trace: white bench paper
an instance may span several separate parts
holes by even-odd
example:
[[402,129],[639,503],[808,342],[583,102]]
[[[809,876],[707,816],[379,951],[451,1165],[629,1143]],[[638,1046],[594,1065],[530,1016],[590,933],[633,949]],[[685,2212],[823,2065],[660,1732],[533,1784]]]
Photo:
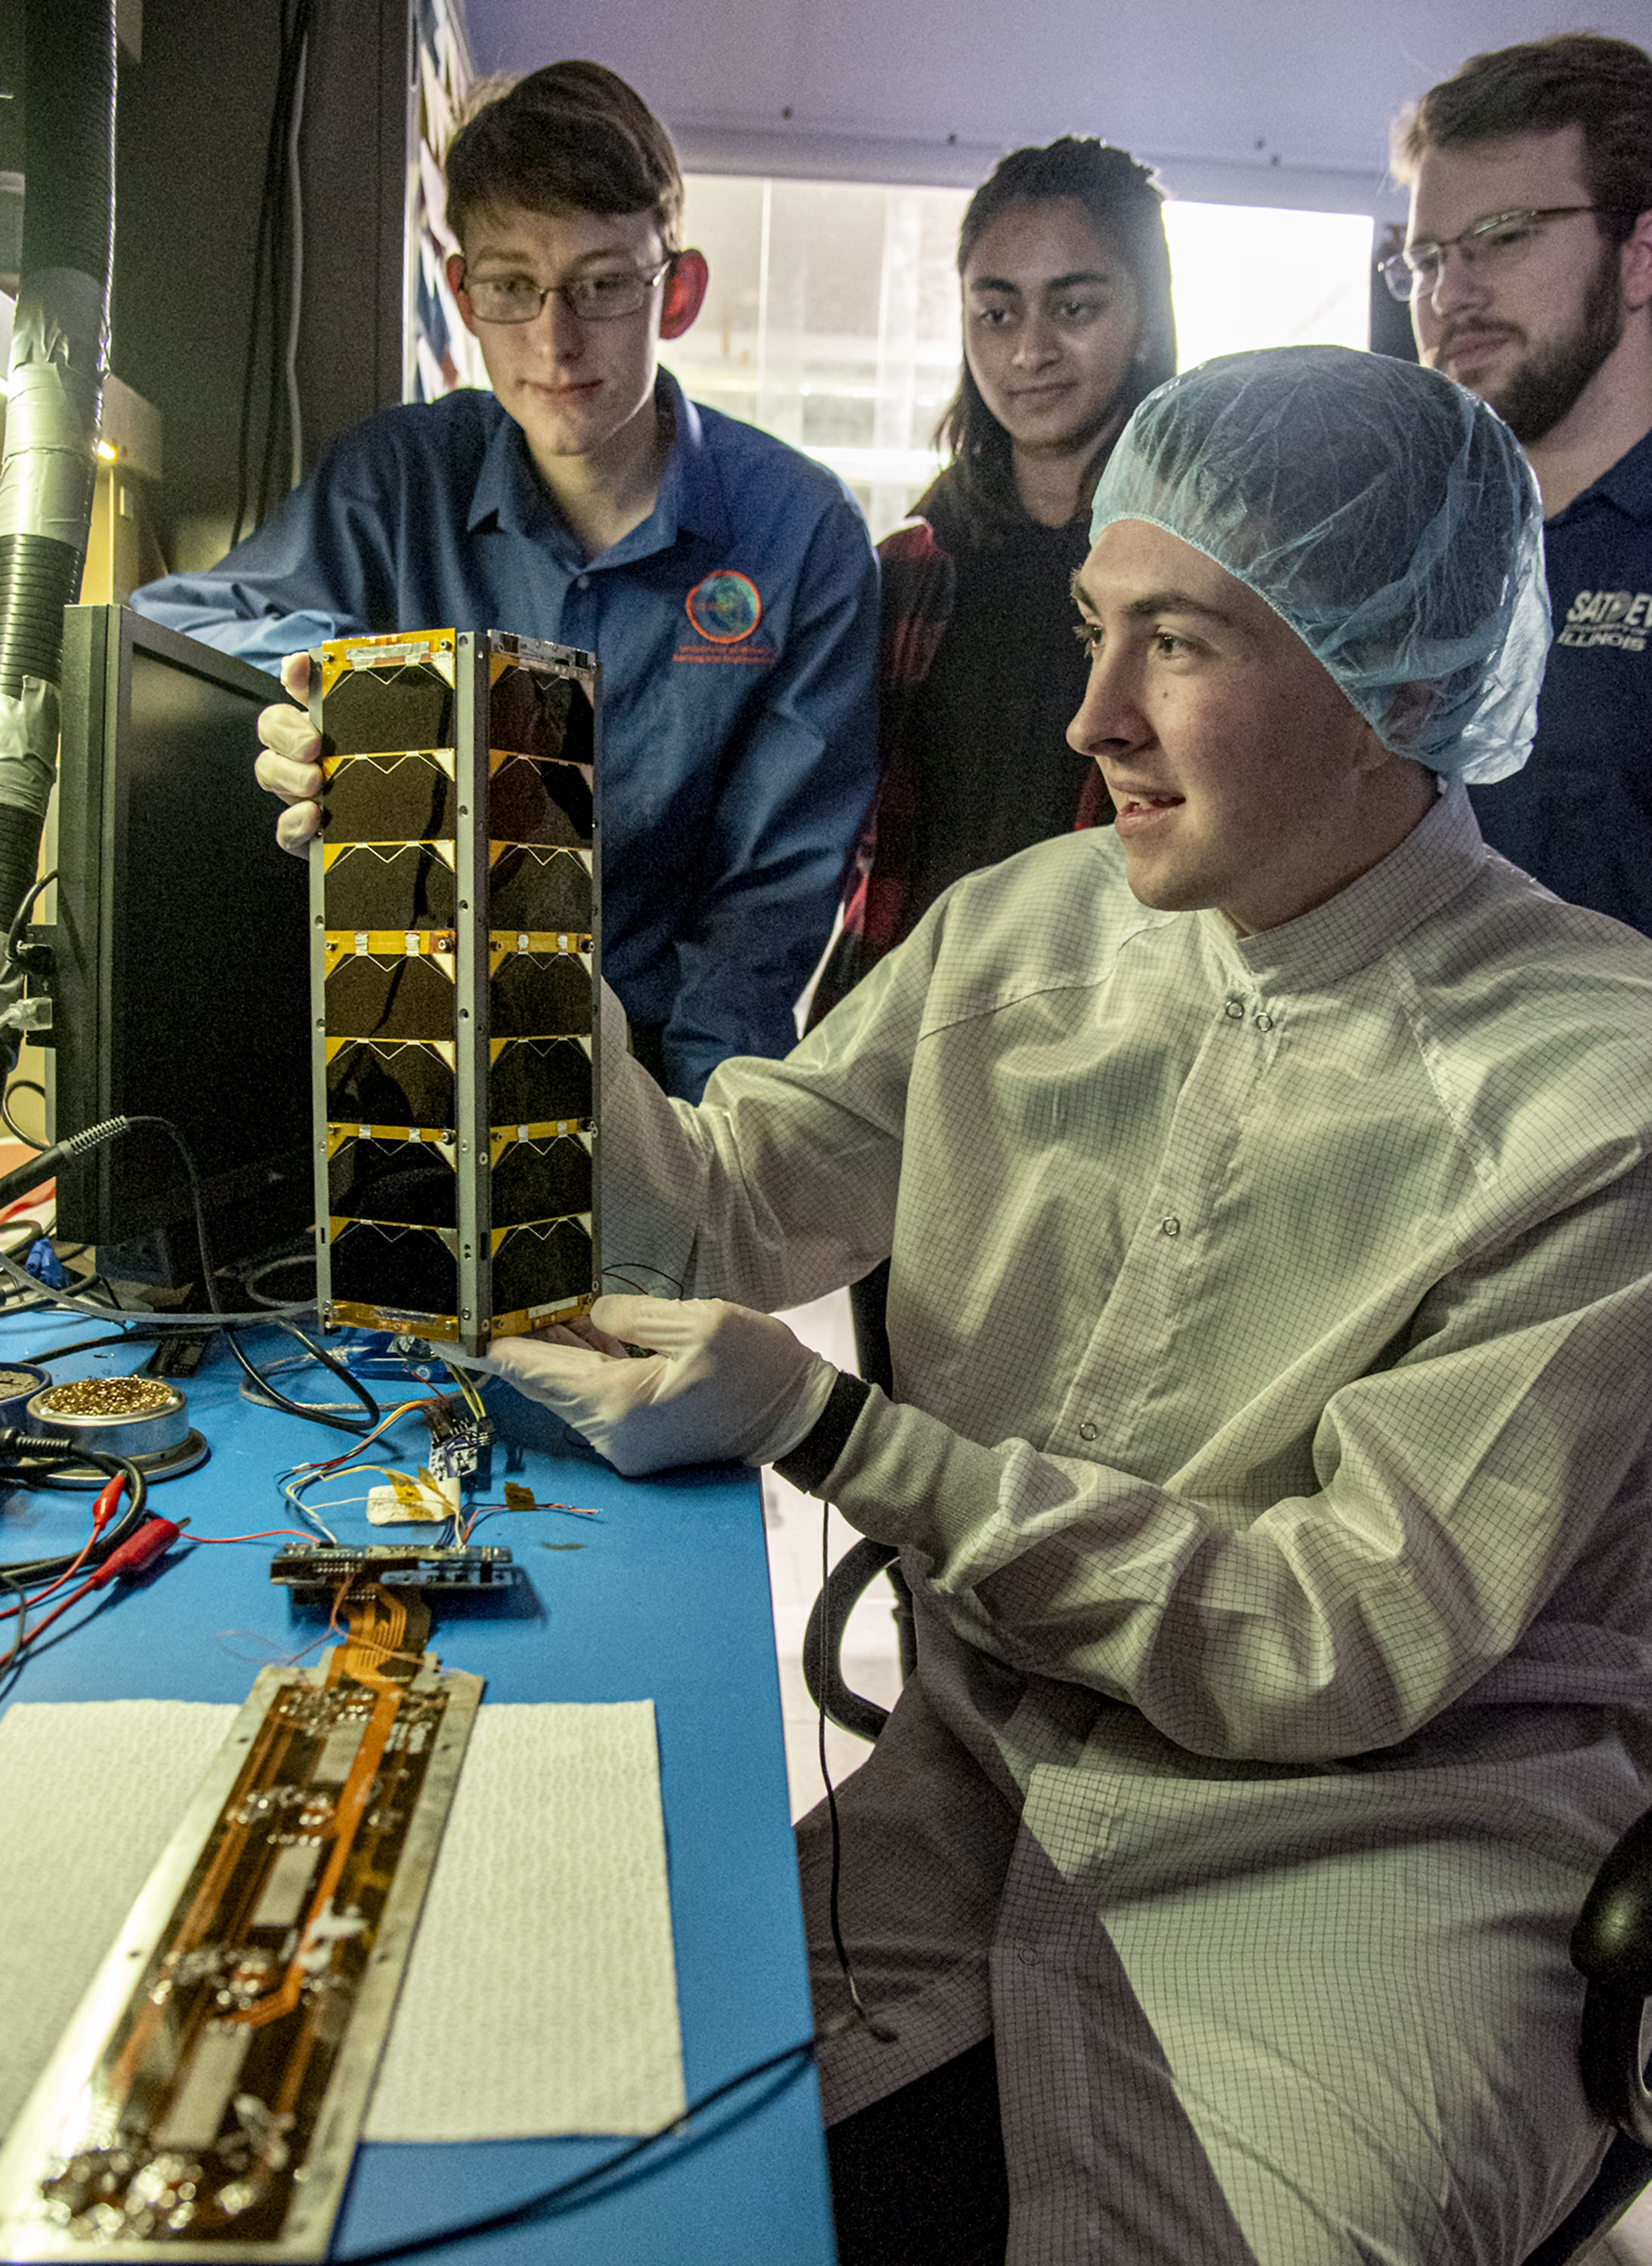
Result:
[[[603,1705],[486,1706],[480,1710],[466,1756],[366,2120],[365,2138],[416,2142],[649,2131],[681,2112],[684,2099],[654,1705],[641,1701]],[[0,1722],[0,2135],[18,2114],[238,1711],[181,1701],[16,1705]]]

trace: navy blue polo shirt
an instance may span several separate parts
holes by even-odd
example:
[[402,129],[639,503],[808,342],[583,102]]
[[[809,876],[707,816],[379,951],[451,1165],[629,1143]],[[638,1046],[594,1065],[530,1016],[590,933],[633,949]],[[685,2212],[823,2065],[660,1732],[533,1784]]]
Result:
[[164,577],[135,594],[133,606],[152,619],[275,671],[282,655],[351,633],[439,626],[502,630],[594,650],[603,666],[603,969],[634,1023],[662,1026],[670,1088],[694,1100],[715,1064],[732,1053],[782,1056],[796,1041],[792,1009],[830,933],[845,863],[875,783],[876,563],[860,511],[836,476],[757,429],[688,402],[667,372],[659,390],[675,420],[674,445],[651,515],[597,558],[583,559],[537,476],[521,430],[492,394],[474,390],[384,412],[344,437],[279,514],[208,573]]
[[1536,743],[1525,768],[1507,779],[1470,790],[1486,840],[1557,895],[1652,934],[1652,434],[1648,435],[1594,484],[1545,524],[1546,562],[1554,632],[1539,700]]

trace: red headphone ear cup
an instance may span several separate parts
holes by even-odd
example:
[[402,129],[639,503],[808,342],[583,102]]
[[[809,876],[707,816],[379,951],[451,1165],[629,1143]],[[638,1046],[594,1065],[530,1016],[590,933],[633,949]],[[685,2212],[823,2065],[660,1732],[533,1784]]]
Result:
[[662,334],[669,337],[689,328],[699,311],[706,282],[705,265],[702,256],[694,251],[681,255],[667,279],[662,310]]

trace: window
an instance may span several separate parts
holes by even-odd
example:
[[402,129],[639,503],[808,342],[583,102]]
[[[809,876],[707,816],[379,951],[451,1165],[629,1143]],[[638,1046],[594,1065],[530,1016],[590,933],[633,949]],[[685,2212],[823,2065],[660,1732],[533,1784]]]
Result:
[[1363,349],[1369,345],[1372,223],[1370,216],[1171,201],[1165,209],[1171,252],[1180,365],[1184,369],[1214,355],[1272,346],[1334,343]]
[[829,464],[853,488],[878,536],[899,523],[937,468],[932,434],[956,383],[961,353],[954,250],[967,191],[690,175],[685,239],[705,252],[713,273],[708,299],[695,328],[663,351],[690,396],[761,427]]
[[[853,488],[877,537],[900,523],[939,464],[933,432],[956,384],[961,352],[954,246],[969,191],[697,174],[687,177],[686,240],[705,252],[713,274],[705,307],[694,328],[664,353],[690,396],[764,428],[830,465]],[[1271,344],[1330,342],[1364,347],[1368,340],[1371,222],[1366,216],[1173,202],[1166,205],[1182,367],[1219,353]]]

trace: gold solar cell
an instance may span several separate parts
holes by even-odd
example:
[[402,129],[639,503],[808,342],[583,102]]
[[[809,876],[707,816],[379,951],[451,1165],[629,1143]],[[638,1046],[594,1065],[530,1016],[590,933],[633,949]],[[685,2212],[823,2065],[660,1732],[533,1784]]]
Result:
[[324,834],[329,843],[452,840],[457,821],[451,754],[408,752],[331,759],[325,767]]
[[455,1231],[340,1218],[331,1224],[330,1297],[340,1303],[383,1313],[388,1326],[432,1315],[452,1316],[459,1304],[458,1257]]
[[457,1090],[450,1045],[345,1042],[325,1064],[325,1123],[448,1129],[457,1116]]
[[335,1036],[381,1040],[454,1040],[457,1027],[457,1004],[450,956],[377,956],[367,952],[346,952],[325,977],[325,1008],[328,1032]]
[[594,786],[589,767],[541,761],[494,754],[490,822],[496,839],[524,844],[546,844],[588,849],[594,836]]
[[425,662],[392,664],[378,668],[349,664],[326,694],[322,734],[324,756],[443,748],[453,745],[454,692],[452,678],[437,657]]
[[502,1231],[493,1261],[496,1305],[501,1314],[529,1311],[549,1292],[572,1298],[578,1295],[589,1265],[589,1222],[569,1219],[527,1224]]
[[490,691],[489,742],[493,749],[589,766],[594,764],[594,704],[579,697],[576,679],[509,665],[508,656],[499,655],[507,664],[496,671]]
[[493,1034],[496,1037],[539,1037],[586,1034],[591,1030],[592,998],[588,969],[579,956],[570,954],[511,954],[501,962],[492,983]]
[[593,1117],[594,1079],[591,1056],[578,1040],[516,1041],[504,1042],[493,1066],[490,1124],[515,1126],[567,1121],[586,1122]]
[[515,1225],[588,1212],[593,1202],[593,1170],[588,1136],[571,1135],[545,1140],[522,1139],[508,1142],[498,1152],[493,1173],[493,1204],[494,1226]]
[[490,864],[487,918],[490,928],[536,932],[566,932],[588,935],[594,924],[593,876],[588,851],[514,844],[499,846]]
[[329,1211],[333,1216],[374,1220],[381,1223],[457,1228],[457,1180],[452,1159],[430,1143],[356,1136],[344,1139],[329,1159]]
[[402,844],[391,843],[334,844],[324,837],[318,854],[324,861],[323,908],[327,930],[336,932],[449,929],[455,924],[458,894],[450,844],[417,842]]

